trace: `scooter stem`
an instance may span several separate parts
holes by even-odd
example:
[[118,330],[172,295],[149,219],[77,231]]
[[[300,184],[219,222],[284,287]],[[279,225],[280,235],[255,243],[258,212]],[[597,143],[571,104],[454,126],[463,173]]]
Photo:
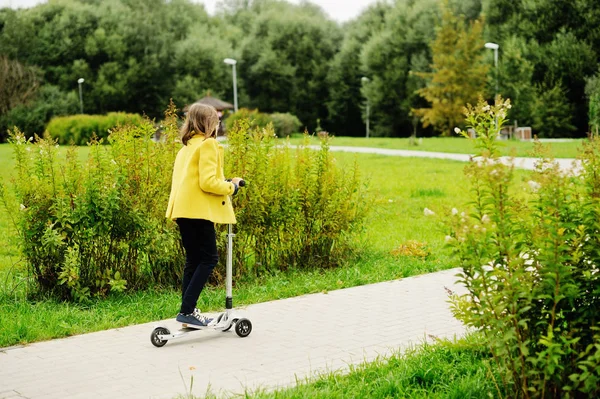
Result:
[[228,224],[228,232],[227,236],[228,240],[227,245],[227,250],[226,273],[226,309],[232,309],[233,306],[232,301],[232,249],[233,239],[234,235],[232,229],[232,224]]

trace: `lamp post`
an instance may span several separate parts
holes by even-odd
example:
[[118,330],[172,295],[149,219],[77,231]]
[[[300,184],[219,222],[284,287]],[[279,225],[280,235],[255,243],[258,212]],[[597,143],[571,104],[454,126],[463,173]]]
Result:
[[233,83],[234,105],[234,111],[237,112],[238,110],[237,90],[237,86],[236,67],[237,62],[235,59],[227,58],[225,59],[224,60],[224,64],[225,63],[232,66],[233,79]]
[[82,91],[82,83],[84,83],[84,79],[83,78],[79,78],[77,82],[78,82],[79,89],[80,105],[80,113],[83,114],[83,108]]
[[[369,138],[369,132],[370,106],[368,96],[364,96],[366,97],[366,138]],[[363,76],[360,81],[364,84],[368,84],[371,80],[369,78]]]
[[498,71],[498,53],[499,45],[495,43],[487,42],[489,43],[485,43],[485,48],[491,49],[494,50],[494,58],[496,79],[495,86],[495,97],[497,97],[498,93],[498,82],[499,78]]

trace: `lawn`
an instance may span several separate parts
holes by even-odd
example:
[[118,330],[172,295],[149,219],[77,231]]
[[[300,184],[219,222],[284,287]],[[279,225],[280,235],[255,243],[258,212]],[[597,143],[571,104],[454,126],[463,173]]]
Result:
[[[464,138],[444,138],[438,137],[417,139],[417,145],[411,145],[409,138],[370,138],[344,137],[335,137],[330,145],[335,146],[355,146],[404,150],[437,152],[467,154],[475,154],[474,146],[472,141]],[[577,154],[577,150],[581,147],[582,140],[575,139],[567,141],[557,141],[543,142],[550,147],[554,156],[558,158],[575,158]],[[520,157],[529,157],[534,147],[534,142],[530,141],[505,140],[500,142],[501,146],[502,154],[508,156],[512,155]],[[300,144],[303,140],[298,135],[291,139],[291,144]],[[313,136],[312,143],[318,145],[318,139]]]
[[[357,161],[365,180],[375,195],[364,236],[357,245],[364,248],[352,262],[342,267],[328,270],[300,271],[295,270],[236,282],[234,298],[237,306],[389,280],[445,269],[453,266],[444,248],[443,216],[453,208],[463,209],[469,198],[468,183],[463,173],[464,163],[446,160],[394,157],[371,154],[336,153],[333,154],[341,168]],[[350,373],[335,372],[299,382],[298,386],[273,392],[254,392],[246,395],[254,398],[355,397],[477,398],[490,393],[494,397],[496,392],[486,363],[490,355],[476,342],[468,338],[456,343],[442,342],[412,350],[370,363],[350,367]],[[18,254],[9,212],[0,206],[0,235],[3,239],[0,257],[0,348],[15,345],[135,324],[172,317],[176,314],[180,297],[179,291],[159,289],[135,293],[113,294],[105,299],[93,301],[84,305],[39,298],[35,302],[29,299],[25,290],[23,265],[17,262]],[[210,286],[205,290],[198,305],[204,311],[222,310],[224,296],[222,287]],[[0,145],[0,180],[9,184],[13,163],[11,150],[8,145]],[[425,253],[399,254],[397,250],[407,243],[416,243]],[[526,179],[529,172],[517,171],[517,182]],[[424,208],[432,209],[435,215],[425,216]],[[81,159],[87,156],[87,148],[80,148]]]
[[[359,246],[364,249],[352,263],[336,269],[307,272],[290,271],[236,282],[235,294],[237,305],[241,305],[395,279],[412,275],[445,269],[452,266],[444,248],[445,231],[441,222],[442,215],[454,207],[461,209],[468,200],[468,185],[463,173],[464,163],[446,160],[393,157],[369,154],[334,153],[341,168],[356,160],[376,199],[370,205],[371,210],[365,235]],[[115,294],[104,300],[96,300],[85,305],[38,299],[35,303],[27,300],[24,281],[25,275],[17,254],[10,214],[2,206],[0,224],[0,235],[3,241],[0,258],[0,304],[4,310],[0,313],[0,347],[49,339],[173,317],[179,304],[179,293],[171,290],[160,289],[132,294]],[[223,287],[209,287],[201,299],[200,308],[205,311],[221,310],[223,306]],[[8,183],[13,163],[10,146],[0,145],[1,178],[3,182]],[[426,256],[399,255],[394,252],[409,241],[423,247]],[[436,214],[432,216],[424,216],[424,207],[433,210]],[[81,147],[81,157],[85,158],[88,149]]]
[[490,358],[490,353],[484,349],[475,334],[455,342],[441,341],[434,345],[425,345],[419,348],[413,348],[403,353],[399,352],[385,359],[379,359],[373,362],[350,367],[350,371],[346,373],[335,372],[322,374],[316,378],[298,382],[297,386],[273,391],[247,392],[244,397],[258,399],[348,398],[419,398],[436,399],[449,398],[464,399],[495,398],[502,397],[495,384],[500,378]]

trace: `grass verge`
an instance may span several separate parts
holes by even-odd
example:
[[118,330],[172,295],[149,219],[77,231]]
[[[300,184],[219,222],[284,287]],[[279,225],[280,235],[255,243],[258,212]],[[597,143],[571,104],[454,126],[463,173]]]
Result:
[[[483,347],[477,335],[471,335],[457,341],[442,340],[434,344],[426,344],[400,352],[386,358],[380,358],[375,361],[351,366],[347,370],[323,373],[312,378],[298,381],[296,385],[292,387],[270,391],[266,389],[246,392],[244,397],[255,399],[354,398],[366,398],[377,399],[381,398],[474,399],[503,397],[503,393],[498,390],[495,382],[500,380],[492,360],[490,352]],[[218,397],[209,392],[205,397],[211,399]]]

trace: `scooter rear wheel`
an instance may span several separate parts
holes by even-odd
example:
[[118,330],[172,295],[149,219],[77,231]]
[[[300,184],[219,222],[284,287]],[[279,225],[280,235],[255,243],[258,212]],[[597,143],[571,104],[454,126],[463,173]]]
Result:
[[161,335],[169,335],[170,331],[166,328],[162,327],[157,327],[152,331],[151,336],[151,340],[152,344],[156,347],[161,347],[165,345],[168,341],[169,340],[163,340],[158,336]]

